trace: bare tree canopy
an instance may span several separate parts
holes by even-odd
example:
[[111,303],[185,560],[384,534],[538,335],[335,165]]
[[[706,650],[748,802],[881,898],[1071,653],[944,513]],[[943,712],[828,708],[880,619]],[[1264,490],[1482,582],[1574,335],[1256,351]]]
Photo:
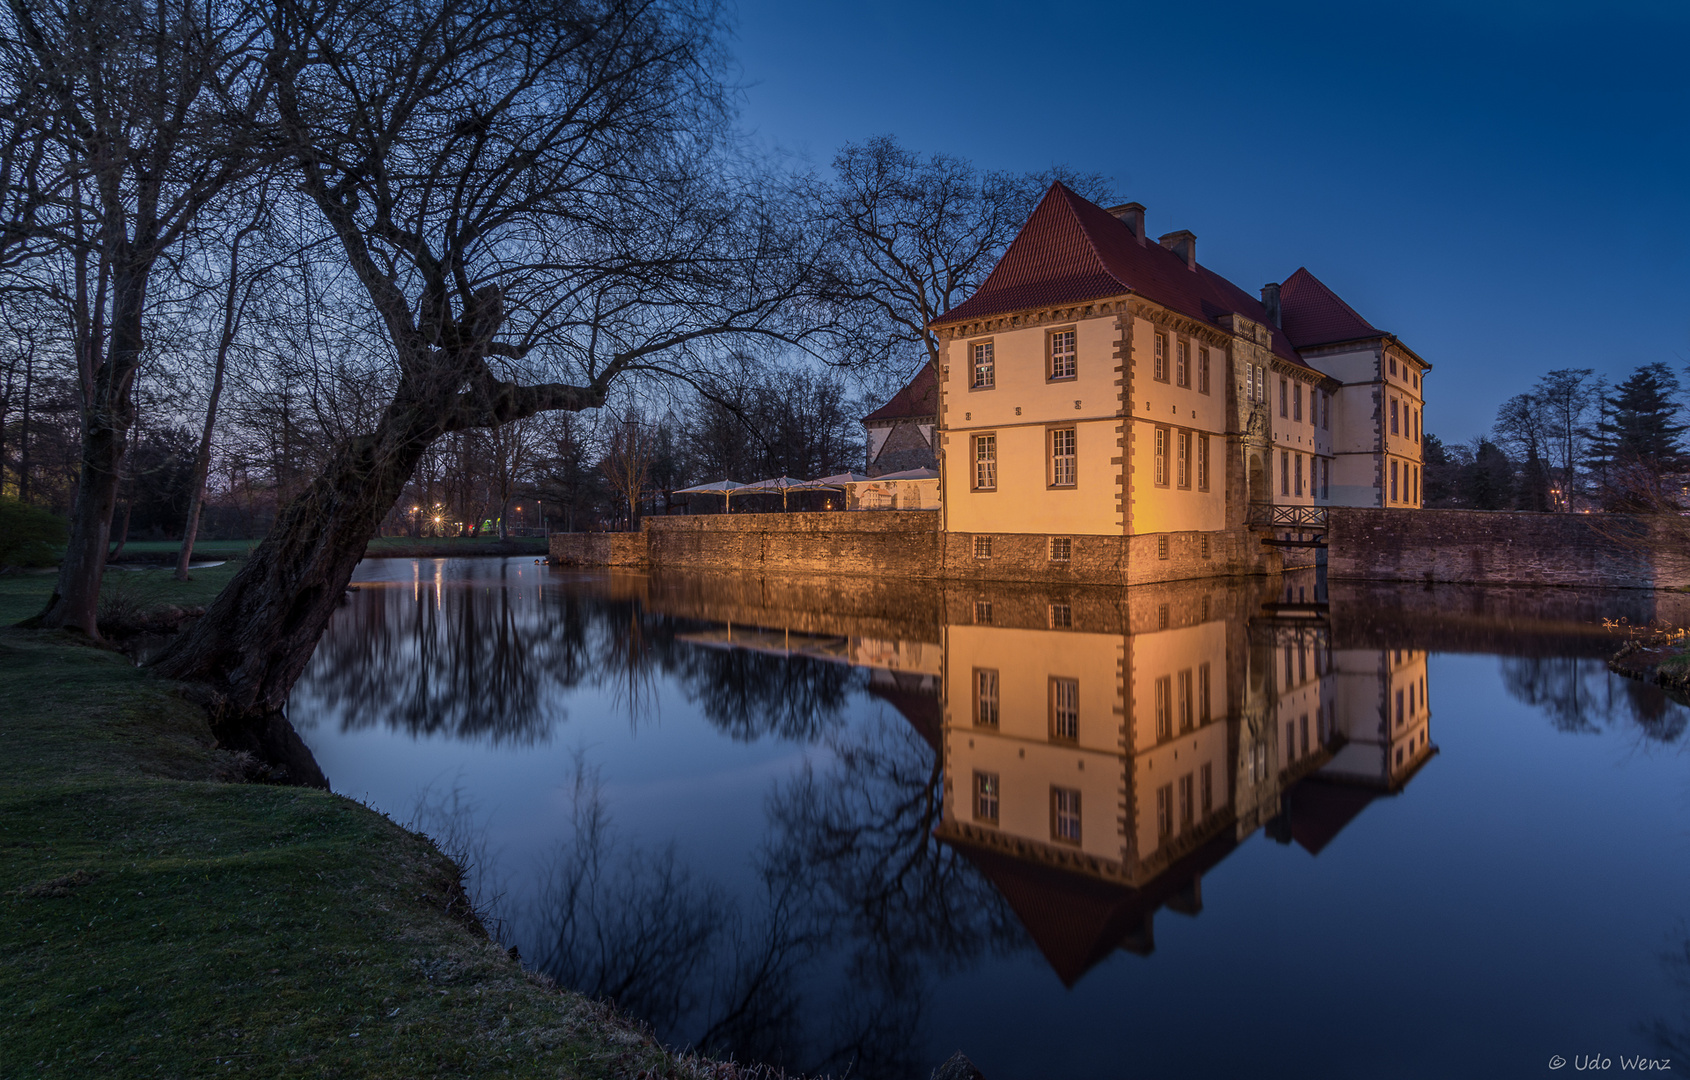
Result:
[[385,403],[375,424],[344,439],[211,608],[159,663],[166,674],[210,682],[233,717],[275,714],[313,649],[367,544],[431,444],[445,433],[500,425],[545,411],[597,408],[617,379],[656,373],[697,383],[730,358],[765,346],[819,348],[819,336],[842,328],[830,315],[836,276],[792,186],[734,157],[721,72],[721,12],[708,2],[405,0],[281,0],[265,15],[265,69],[275,81],[274,139],[292,161],[304,198],[333,239],[377,320],[391,360]]

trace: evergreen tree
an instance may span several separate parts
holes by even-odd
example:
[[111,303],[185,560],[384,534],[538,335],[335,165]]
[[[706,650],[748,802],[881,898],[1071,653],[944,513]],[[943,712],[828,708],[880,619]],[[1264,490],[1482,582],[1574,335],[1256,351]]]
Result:
[[1514,464],[1503,450],[1490,440],[1481,438],[1475,446],[1472,462],[1462,470],[1461,493],[1467,507],[1478,510],[1502,510],[1513,506],[1514,482]]
[[1432,508],[1445,508],[1456,506],[1459,492],[1461,463],[1452,459],[1448,450],[1438,437],[1427,432],[1423,437],[1423,505]]
[[1604,408],[1593,443],[1594,455],[1602,466],[1641,464],[1658,473],[1680,472],[1690,466],[1680,437],[1690,426],[1675,422],[1680,409],[1674,398],[1680,388],[1678,379],[1664,364],[1656,363],[1639,367],[1631,377],[1617,387],[1614,395],[1603,398]]

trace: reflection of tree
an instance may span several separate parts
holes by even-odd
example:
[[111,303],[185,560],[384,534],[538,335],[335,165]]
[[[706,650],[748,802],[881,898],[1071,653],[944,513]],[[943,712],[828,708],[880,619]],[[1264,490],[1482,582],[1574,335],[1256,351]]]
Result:
[[675,651],[670,669],[710,721],[737,740],[750,741],[766,736],[809,742],[841,723],[850,693],[867,684],[865,675],[848,665],[803,656],[766,654],[748,650],[696,647]]
[[1671,699],[1660,687],[1612,674],[1601,659],[1565,657],[1510,657],[1501,659],[1501,672],[1505,689],[1517,700],[1544,711],[1559,731],[1591,733],[1626,723],[1635,724],[1650,741],[1674,742],[1682,735],[1690,716],[1685,707]]
[[[1647,1023],[1643,1026],[1664,1049],[1682,1058],[1690,1058],[1690,1000],[1681,1006],[1680,1015],[1676,1021],[1661,1017]],[[1672,980],[1681,992],[1690,997],[1690,936],[1687,936],[1662,958]]]

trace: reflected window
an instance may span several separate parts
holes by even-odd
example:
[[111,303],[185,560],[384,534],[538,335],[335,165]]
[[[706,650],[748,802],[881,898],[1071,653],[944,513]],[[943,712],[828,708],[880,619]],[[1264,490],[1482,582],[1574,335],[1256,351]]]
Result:
[[1157,618],[1158,630],[1164,630],[1168,629],[1170,622],[1170,605],[1166,604],[1158,605]]
[[1212,719],[1212,698],[1211,665],[1207,661],[1199,666],[1197,673],[1197,720],[1199,724],[1206,723]]
[[1057,677],[1052,677],[1050,681],[1051,737],[1058,741],[1076,742],[1078,737],[1079,696],[1077,679]]
[[1173,830],[1173,791],[1171,783],[1158,788],[1156,793],[1158,837],[1164,839],[1171,837]]
[[1049,606],[1049,624],[1052,629],[1063,628],[1070,628],[1072,624],[1072,618],[1071,605],[1064,603],[1054,603]]
[[976,623],[987,624],[993,622],[993,615],[992,602],[985,600],[976,600],[974,607],[974,618]]
[[1172,681],[1170,676],[1162,676],[1155,681],[1155,728],[1157,741],[1161,741],[1172,737]]
[[993,552],[993,538],[989,536],[975,536],[973,542],[973,550],[975,559],[991,559]]
[[1299,718],[1299,757],[1306,757],[1310,752],[1309,725],[1309,717],[1306,713]]
[[974,819],[996,825],[999,819],[999,774],[974,771]]
[[1190,830],[1193,824],[1194,810],[1194,781],[1193,774],[1188,773],[1178,780],[1178,797],[1179,829],[1182,833]]
[[1195,726],[1194,713],[1194,682],[1192,669],[1184,669],[1177,674],[1177,686],[1176,705],[1178,712],[1179,727],[1182,732],[1191,730]]
[[975,690],[975,722],[979,725],[994,727],[998,726],[1000,697],[999,686],[999,672],[995,669],[976,669],[974,682]]
[[1201,814],[1206,817],[1213,811],[1213,772],[1211,763],[1204,763],[1199,772],[1199,786],[1200,808]]
[[1079,845],[1081,839],[1080,796],[1079,790],[1052,786],[1051,794],[1052,838],[1060,842]]
[[1399,689],[1395,691],[1395,702],[1396,724],[1397,728],[1403,726],[1405,718],[1404,701],[1404,694],[1403,690]]
[[1297,758],[1295,739],[1295,721],[1287,720],[1285,726],[1286,758],[1288,764]]
[[1071,561],[1072,543],[1071,538],[1063,537],[1053,537],[1050,541],[1050,560],[1054,562],[1061,562],[1066,563]]

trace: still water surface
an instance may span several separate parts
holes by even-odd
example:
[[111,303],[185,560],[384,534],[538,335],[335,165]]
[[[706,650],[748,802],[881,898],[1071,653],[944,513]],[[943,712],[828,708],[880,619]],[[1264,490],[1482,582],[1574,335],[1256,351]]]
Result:
[[1312,581],[1199,582],[1121,590],[580,574],[513,560],[372,560],[320,646],[289,710],[336,789],[428,830],[472,865],[472,887],[528,964],[647,1020],[668,1043],[841,1076],[919,1078],[959,1048],[992,1080],[1027,1077],[1198,1076],[1398,1077],[1548,1075],[1551,1056],[1671,1057],[1674,1072],[1690,1066],[1690,710],[1605,668],[1604,614],[1648,618],[1647,595],[1337,591],[1328,611],[1297,603]]

